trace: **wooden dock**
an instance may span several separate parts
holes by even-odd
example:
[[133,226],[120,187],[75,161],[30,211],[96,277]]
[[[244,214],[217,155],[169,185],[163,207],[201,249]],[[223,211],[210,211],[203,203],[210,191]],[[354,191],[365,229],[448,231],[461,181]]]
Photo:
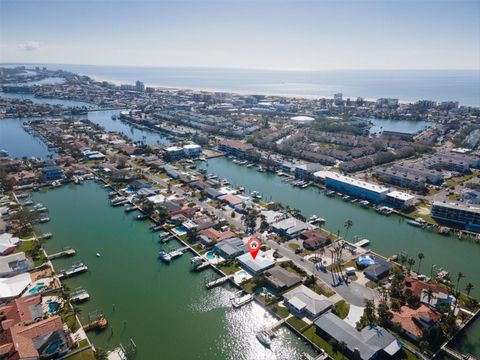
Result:
[[73,256],[76,254],[76,250],[72,248],[65,248],[61,251],[47,256],[48,259],[51,260],[62,257],[68,257]]
[[456,359],[461,360],[477,360],[473,355],[469,354],[463,354],[453,349],[446,346],[445,345],[442,349],[448,354]]
[[287,318],[282,318],[284,319],[281,319],[263,331],[271,338],[275,337],[275,330],[277,330],[279,328],[286,322]]
[[209,282],[206,284],[206,288],[209,289],[210,289],[225,283],[232,277],[232,275],[229,275],[225,276]]
[[92,321],[88,323],[83,326],[84,331],[87,331],[95,329],[103,330],[107,328],[108,326],[108,320],[104,317],[100,318],[100,319]]

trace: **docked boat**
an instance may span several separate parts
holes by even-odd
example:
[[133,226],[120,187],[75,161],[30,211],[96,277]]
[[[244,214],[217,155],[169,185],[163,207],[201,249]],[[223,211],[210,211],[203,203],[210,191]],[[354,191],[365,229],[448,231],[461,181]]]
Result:
[[50,221],[50,218],[48,217],[42,217],[44,218],[40,218],[39,221],[41,223],[45,223]]
[[258,172],[263,173],[267,171],[261,166],[259,166],[257,170]]
[[335,192],[331,190],[327,190],[325,193],[326,196],[329,197],[333,197],[335,194]]
[[360,201],[361,206],[365,208],[366,208],[371,204],[366,200],[362,200],[364,201]]
[[232,306],[235,308],[239,308],[249,303],[250,302],[254,299],[253,295],[249,294],[244,294],[244,290],[242,290],[238,292],[234,294],[234,295],[231,299]]
[[70,296],[70,301],[73,303],[80,303],[89,300],[90,296],[88,292],[86,290],[79,288],[80,289],[76,289]]
[[261,331],[256,334],[256,336],[257,340],[264,346],[268,348],[270,348],[271,344],[271,340],[267,333],[265,331]]
[[111,200],[111,205],[114,206],[118,206],[123,204],[127,202],[128,201],[126,197],[122,196],[117,196]]
[[420,218],[417,218],[414,220],[411,219],[406,221],[409,225],[417,227],[423,227],[425,226],[425,222],[424,220]]
[[258,199],[262,199],[262,196],[258,193],[260,192],[254,191],[253,190],[251,194],[253,198]]
[[166,263],[170,263],[172,259],[172,256],[171,258],[170,254],[163,250],[160,250],[159,254],[159,258]]
[[381,206],[376,208],[377,213],[379,213],[385,215],[391,215],[394,211],[395,210],[391,208],[386,206]]
[[59,277],[61,279],[72,276],[88,271],[88,267],[84,264],[81,262],[77,262],[79,263],[75,263],[68,269],[60,272]]
[[136,219],[140,221],[147,219],[150,216],[147,214],[142,214],[144,213],[137,215]]

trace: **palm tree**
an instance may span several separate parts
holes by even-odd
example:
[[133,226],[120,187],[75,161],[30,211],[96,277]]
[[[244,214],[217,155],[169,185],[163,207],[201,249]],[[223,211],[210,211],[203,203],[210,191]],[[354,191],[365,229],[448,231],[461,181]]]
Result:
[[469,283],[466,284],[465,289],[465,290],[467,294],[467,296],[470,296],[470,293],[474,286],[473,284],[469,282]]
[[434,293],[431,287],[428,287],[426,290],[426,294],[428,303],[429,305],[433,297]]
[[415,259],[411,258],[409,258],[408,260],[409,270],[409,274],[411,271],[412,266],[415,264]]
[[347,220],[346,220],[344,224],[344,228],[346,229],[345,234],[345,238],[346,240],[349,231],[352,227],[353,225],[353,221],[349,219]]
[[339,349],[342,354],[342,360],[344,357],[344,353],[347,347],[347,345],[345,341],[340,341],[338,345],[339,347]]
[[420,273],[420,271],[421,263],[425,256],[424,254],[420,252],[419,254],[418,252],[418,258],[419,260],[417,272]]
[[461,272],[460,271],[457,275],[457,277],[456,290],[454,291],[458,292],[458,290],[459,284],[461,279],[465,277],[465,275]]

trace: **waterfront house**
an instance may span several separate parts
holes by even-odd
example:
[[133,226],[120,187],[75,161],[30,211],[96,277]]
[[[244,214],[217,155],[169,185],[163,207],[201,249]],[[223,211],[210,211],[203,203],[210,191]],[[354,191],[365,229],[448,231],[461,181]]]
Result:
[[31,260],[27,259],[24,252],[14,253],[9,255],[0,257],[0,277],[12,276],[13,275],[31,270],[34,266]]
[[214,247],[214,251],[220,256],[226,259],[231,259],[241,255],[247,252],[247,247],[243,241],[243,240],[236,237],[224,240],[218,243]]
[[382,358],[393,358],[397,352],[401,349],[402,345],[395,337],[382,327],[374,325],[369,325],[359,331],[343,320],[331,312],[327,312],[321,316],[315,321],[316,331],[321,337],[327,340],[333,339],[339,343],[344,341],[345,345],[345,352],[348,357],[352,359],[366,360]]
[[271,225],[272,230],[276,232],[282,236],[286,236],[292,238],[296,236],[302,232],[311,228],[310,225],[300,220],[293,217],[289,217],[272,224]]
[[24,322],[40,321],[43,317],[42,300],[41,295],[34,295],[36,296],[15,299],[4,305],[0,307],[0,313],[3,314],[4,319],[1,322],[1,329],[6,330],[11,327],[18,323]]
[[366,278],[373,281],[378,282],[390,273],[391,263],[377,256],[371,255],[359,256],[356,261],[357,265],[360,269],[364,269],[364,273]]
[[142,180],[135,180],[131,182],[130,182],[128,186],[129,190],[133,191],[137,191],[141,189],[149,189],[153,186],[152,185]]
[[[406,277],[404,280],[404,289],[410,289],[413,295],[417,296],[421,302],[432,307],[441,312],[445,312],[449,311],[451,307],[455,302],[456,300],[454,296],[449,294],[447,290],[443,287],[418,279],[411,277]],[[428,295],[428,289],[432,290],[430,298]]]
[[219,191],[216,189],[212,187],[209,187],[203,190],[203,192],[209,197],[213,199],[216,199],[222,196],[223,194]]
[[441,313],[432,309],[428,306],[422,304],[419,308],[415,309],[408,306],[402,306],[399,311],[392,311],[393,317],[390,321],[391,323],[399,325],[401,328],[403,333],[412,339],[416,341],[420,340],[424,336],[425,332],[429,332],[438,322],[442,317]]
[[218,197],[218,199],[228,204],[229,206],[234,207],[235,207],[245,202],[245,200],[238,196],[230,194],[228,194]]
[[252,256],[249,252],[242,255],[237,258],[239,262],[241,267],[248,272],[253,276],[261,273],[268,269],[272,268],[275,264],[274,260],[267,257],[265,252],[260,250],[254,260]]
[[0,278],[0,302],[8,300],[17,297],[28,287],[31,282],[31,278],[29,273],[23,273],[7,278]]
[[63,179],[65,176],[63,171],[61,167],[55,166],[50,166],[46,167],[41,170],[44,181],[49,182]]
[[330,243],[331,241],[329,237],[323,233],[318,230],[310,229],[306,230],[299,234],[299,240],[303,241],[303,247],[308,250],[312,250],[313,251]]
[[4,256],[9,254],[13,252],[20,243],[21,240],[18,238],[9,233],[2,233],[4,234],[0,234],[0,255]]
[[212,227],[208,227],[210,228],[205,229],[200,232],[199,239],[202,244],[206,246],[216,243],[220,241],[235,237],[236,236],[233,232],[228,230],[226,231],[219,231]]
[[282,291],[290,288],[300,283],[302,278],[296,274],[289,271],[279,266],[275,266],[267,270],[264,273],[265,278],[271,286],[277,290]]
[[9,181],[10,181],[15,185],[25,185],[30,184],[36,181],[37,180],[37,176],[34,172],[28,171],[22,171],[19,173],[13,174],[9,174],[8,177]]
[[0,357],[8,359],[28,360],[37,359],[55,358],[67,352],[70,346],[70,341],[64,331],[64,326],[60,316],[56,315],[46,319],[32,324],[28,326],[20,323],[13,326],[4,332],[0,334]]
[[303,285],[294,288],[283,295],[285,305],[293,315],[299,318],[307,317],[311,320],[313,320],[330,309],[332,306],[332,302],[330,301],[323,295],[318,294],[307,287]]

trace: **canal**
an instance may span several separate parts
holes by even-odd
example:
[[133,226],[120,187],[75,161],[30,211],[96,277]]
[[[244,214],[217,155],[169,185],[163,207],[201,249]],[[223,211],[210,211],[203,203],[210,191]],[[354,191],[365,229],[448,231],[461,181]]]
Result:
[[383,216],[370,209],[363,208],[359,205],[334,197],[327,197],[320,189],[313,187],[302,189],[283,182],[281,177],[271,173],[259,173],[256,169],[238,165],[226,157],[219,157],[200,164],[199,168],[205,168],[207,172],[218,175],[220,179],[227,178],[232,185],[244,185],[246,192],[257,191],[262,194],[265,201],[275,201],[300,210],[304,216],[308,217],[314,214],[326,219],[325,229],[335,233],[339,230],[343,235],[345,220],[353,220],[353,226],[349,233],[349,240],[353,240],[356,235],[360,239],[366,238],[371,241],[370,248],[386,257],[404,251],[410,256],[417,258],[418,253],[424,253],[425,257],[420,265],[423,273],[429,274],[432,265],[443,268],[451,272],[452,279],[456,278],[457,273],[461,271],[466,275],[463,283],[470,282],[475,285],[471,294],[480,298],[480,283],[479,268],[476,262],[480,257],[480,245],[466,240],[461,241],[454,237],[439,235],[433,232],[423,230],[410,226],[400,216]]
[[[150,222],[140,222],[135,219],[136,213],[125,214],[123,207],[113,208],[109,205],[107,190],[93,181],[87,181],[80,185],[70,185],[56,189],[34,193],[34,200],[48,206],[51,222],[37,227],[40,231],[53,233],[53,238],[44,244],[48,253],[56,252],[67,246],[73,246],[77,251],[75,258],[54,260],[54,265],[57,272],[77,261],[83,261],[89,268],[89,272],[65,281],[70,288],[83,287],[90,293],[91,299],[81,307],[80,317],[84,322],[92,311],[101,310],[109,319],[109,328],[103,333],[90,332],[89,336],[96,346],[109,349],[123,342],[125,346],[130,338],[138,345],[137,360],[163,359],[299,359],[302,352],[313,352],[310,348],[286,328],[281,329],[270,350],[265,349],[255,337],[255,332],[276,321],[258,305],[253,303],[236,310],[232,309],[229,298],[235,290],[226,286],[206,291],[205,282],[214,278],[215,274],[210,269],[198,274],[191,272],[188,252],[167,266],[156,257],[159,250],[158,235],[149,230]],[[102,256],[96,257],[97,251]]]

